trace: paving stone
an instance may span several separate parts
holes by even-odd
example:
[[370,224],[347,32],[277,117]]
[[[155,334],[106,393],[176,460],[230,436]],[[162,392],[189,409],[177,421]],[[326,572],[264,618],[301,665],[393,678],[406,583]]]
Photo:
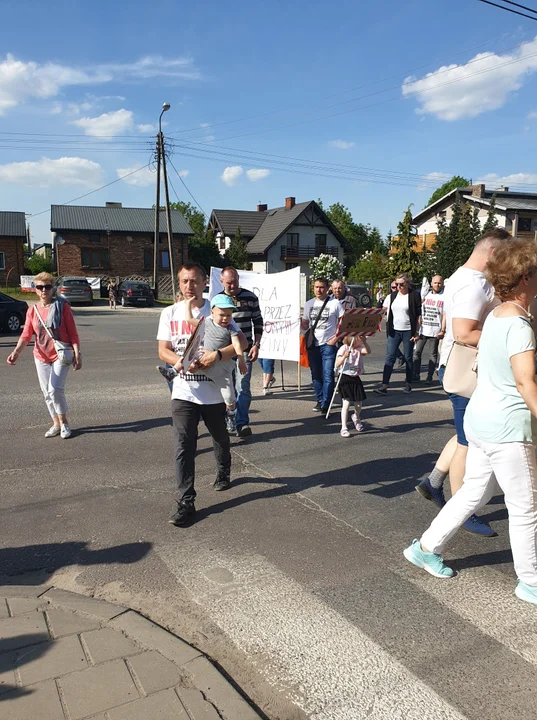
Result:
[[7,600],[8,605],[12,616],[15,616],[28,613],[35,611],[39,608],[45,608],[48,604],[45,598],[19,598],[12,598]]
[[88,631],[99,628],[101,623],[99,619],[89,617],[82,615],[78,615],[73,612],[49,608],[46,612],[53,636],[57,638],[77,633]]
[[0,619],[3,618],[9,617],[7,602],[4,598],[0,598]]
[[114,709],[109,712],[110,720],[190,720],[180,700],[174,691],[170,689]]
[[72,720],[78,720],[140,698],[138,691],[123,660],[115,660],[67,676],[60,679],[60,683],[65,701]]
[[121,630],[127,635],[138,641],[142,645],[158,651],[162,655],[180,666],[201,655],[198,651],[177,637],[133,611],[129,611],[112,620],[110,625]]
[[218,714],[213,705],[206,701],[200,691],[193,689],[175,688],[181,699],[189,715],[191,720],[221,720],[221,716]]
[[21,676],[22,685],[27,686],[51,678],[56,678],[66,674],[87,668],[88,664],[84,654],[83,649],[77,636],[72,636],[27,648],[17,653],[17,667]]
[[186,664],[185,669],[190,673],[194,684],[221,712],[226,717],[233,718],[233,720],[259,720],[259,716],[253,709],[210,662],[206,657],[198,657]]
[[2,696],[0,704],[0,717],[4,720],[64,720],[64,715],[55,683],[52,679],[31,687],[15,690]]
[[38,613],[34,612],[32,613],[11,618],[5,618],[0,620],[0,652],[3,652],[27,646],[34,645],[38,643],[49,639],[49,634],[43,613]]
[[134,672],[144,691],[148,695],[174,686],[181,681],[182,677],[180,669],[173,663],[165,658],[155,651],[148,651],[134,657],[129,658],[128,662]]
[[125,637],[122,633],[110,628],[104,628],[97,630],[83,633],[82,637],[86,644],[89,651],[92,662],[96,664],[103,662],[136,654],[141,652],[141,648]]
[[16,657],[16,652],[6,653],[0,655],[0,695],[16,687],[16,680],[14,672]]
[[121,613],[125,612],[126,608],[102,600],[55,588],[49,591],[46,596],[49,601],[55,605],[72,610],[82,612],[105,620],[109,620]]
[[47,592],[51,587],[47,585],[0,585],[0,597],[6,598],[23,597],[37,597]]

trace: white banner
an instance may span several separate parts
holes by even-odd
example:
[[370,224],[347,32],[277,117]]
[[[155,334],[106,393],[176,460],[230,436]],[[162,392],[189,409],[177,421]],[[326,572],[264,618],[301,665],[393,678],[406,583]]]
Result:
[[[260,358],[299,361],[300,311],[300,268],[269,274],[238,270],[240,287],[251,291],[258,297],[264,326],[259,355]],[[221,268],[211,267],[209,298],[222,291],[221,276]]]
[[20,280],[21,292],[34,292],[33,277],[35,276],[20,275]]

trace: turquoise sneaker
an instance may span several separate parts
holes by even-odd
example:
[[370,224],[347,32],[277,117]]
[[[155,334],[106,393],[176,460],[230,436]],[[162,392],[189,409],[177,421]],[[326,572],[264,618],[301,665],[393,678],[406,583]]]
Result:
[[[454,571],[444,564],[442,557],[440,555],[423,551],[418,540],[414,540],[412,544],[403,551],[405,558],[416,566],[425,570],[432,575],[438,578],[449,578],[454,575]],[[537,602],[537,593],[534,601]]]
[[515,595],[520,599],[533,604],[537,604],[537,587],[529,586],[521,581],[519,581],[517,586],[515,590]]

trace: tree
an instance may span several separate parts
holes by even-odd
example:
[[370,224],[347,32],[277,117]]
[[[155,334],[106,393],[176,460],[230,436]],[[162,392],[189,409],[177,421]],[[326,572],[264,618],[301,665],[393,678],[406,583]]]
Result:
[[488,212],[486,221],[483,227],[483,232],[490,230],[497,227],[498,223],[496,212],[496,195],[494,194],[491,199]]
[[[345,239],[348,245],[345,255],[345,264],[347,268],[356,263],[365,251],[372,249],[372,245],[369,236],[370,227],[359,223],[355,223],[349,209],[340,203],[334,203],[328,209],[324,211],[328,218]],[[319,201],[320,207],[323,208],[321,200]]]
[[450,245],[451,239],[449,232],[449,226],[443,216],[437,223],[437,236],[434,248],[436,255],[437,272],[445,278],[449,277],[453,272],[452,267],[454,252]]
[[468,187],[472,182],[461,176],[453,176],[450,180],[446,182],[433,193],[428,202],[427,205],[428,206],[432,204],[448,193],[455,189],[460,188]]
[[248,255],[247,244],[242,238],[241,233],[240,226],[238,226],[235,234],[232,238],[229,246],[225,254],[225,263],[237,269],[249,270],[251,266]]
[[390,272],[388,264],[387,258],[377,250],[367,251],[358,262],[350,268],[348,275],[350,283],[358,283],[372,280],[373,286],[382,281],[386,280]]
[[330,282],[336,279],[342,279],[344,272],[344,266],[336,257],[326,254],[320,254],[318,257],[310,259],[308,262],[311,273],[311,280],[322,279],[326,279]]
[[462,208],[462,211],[459,223],[456,245],[457,250],[456,255],[456,267],[459,267],[465,263],[472,253],[476,242],[476,237],[474,217],[474,213],[469,203],[465,203]]
[[45,256],[36,254],[34,254],[30,257],[25,257],[24,262],[25,268],[29,271],[31,275],[36,275],[42,272],[53,273],[53,266],[51,252],[47,250]]
[[223,259],[219,251],[214,237],[210,231],[205,229],[205,218],[204,214],[188,202],[178,202],[169,204],[171,209],[180,211],[188,222],[194,233],[193,237],[189,239],[188,246],[189,261],[199,263],[209,274],[211,266],[218,267],[223,267]]
[[415,249],[417,245],[416,240],[416,231],[412,221],[411,205],[410,204],[404,214],[403,218],[398,224],[398,233],[397,237],[393,239],[393,247],[396,252],[392,256],[390,264],[394,277],[402,273],[406,273],[413,277],[417,275],[418,269],[418,254]]

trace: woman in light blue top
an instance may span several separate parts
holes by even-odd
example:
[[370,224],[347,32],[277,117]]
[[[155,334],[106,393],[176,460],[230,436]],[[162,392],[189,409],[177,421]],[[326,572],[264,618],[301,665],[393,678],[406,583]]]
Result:
[[515,593],[520,599],[537,604],[537,466],[532,426],[537,415],[537,384],[535,380],[535,336],[530,321],[529,305],[537,292],[537,245],[536,241],[508,240],[496,250],[488,263],[485,273],[502,303],[486,319],[479,345],[477,386],[466,411],[464,428],[469,444],[464,484],[440,512],[420,541],[416,540],[404,552],[406,559],[437,577],[453,577],[453,570],[445,565],[439,553],[467,518],[486,504],[494,494],[497,481],[504,493],[509,517],[509,530],[515,570],[519,580]]

